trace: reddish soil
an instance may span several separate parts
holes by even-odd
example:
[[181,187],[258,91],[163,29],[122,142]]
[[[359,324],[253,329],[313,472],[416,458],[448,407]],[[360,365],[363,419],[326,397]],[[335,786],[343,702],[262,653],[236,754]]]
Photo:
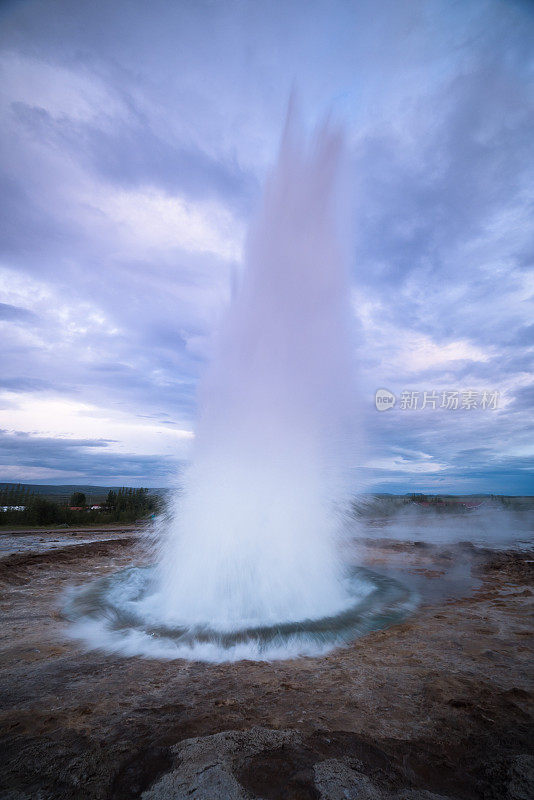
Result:
[[[60,595],[65,588],[147,559],[134,533],[109,540],[10,555],[0,560],[0,606],[3,618],[0,640],[1,744],[0,797],[11,800],[79,798],[85,800],[134,799],[176,766],[186,740],[227,731],[249,732],[261,745],[239,744],[241,756],[233,755],[231,778],[242,794],[193,788],[155,796],[206,798],[245,797],[272,800],[341,797],[407,797],[416,790],[467,800],[481,798],[528,800],[533,717],[532,582],[534,554],[507,551],[499,553],[459,547],[446,551],[404,543],[367,542],[366,561],[378,571],[402,555],[404,569],[437,585],[452,562],[468,561],[477,580],[452,597],[432,591],[415,615],[402,624],[372,633],[327,656],[267,663],[253,662],[214,665],[181,661],[153,661],[85,650],[65,636],[66,623],[60,613]],[[330,785],[350,778],[326,775],[324,765],[340,764],[366,782],[367,793],[336,795]],[[265,744],[278,731],[286,731],[283,745]],[[270,732],[256,734],[254,725]]]

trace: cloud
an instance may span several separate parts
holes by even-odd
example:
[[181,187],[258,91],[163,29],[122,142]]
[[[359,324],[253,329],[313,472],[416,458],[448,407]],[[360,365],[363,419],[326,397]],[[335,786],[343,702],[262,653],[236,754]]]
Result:
[[117,119],[110,126],[110,120],[80,120],[69,115],[67,108],[61,116],[54,116],[43,104],[43,98],[39,97],[35,106],[16,100],[11,105],[12,112],[21,126],[35,141],[46,141],[54,148],[70,151],[75,157],[83,159],[86,166],[102,179],[126,190],[155,187],[168,194],[182,194],[192,200],[204,199],[221,200],[243,212],[259,190],[257,179],[243,169],[231,156],[221,162],[192,144],[182,146],[153,132],[146,116],[132,110],[130,97],[130,113]]
[[5,303],[0,303],[0,321],[31,323],[37,319],[36,315],[27,309]]
[[[353,282],[363,427],[368,441],[353,458],[371,487],[514,488],[524,489],[527,469],[521,447],[531,434],[529,415],[532,363],[534,120],[530,58],[534,14],[528,4],[473,1],[468,3],[418,2],[351,3],[293,0],[274,10],[271,4],[132,2],[76,4],[55,0],[4,5],[0,38],[2,141],[0,180],[4,210],[0,233],[0,324],[2,328],[1,425],[28,434],[12,443],[5,473],[60,479],[70,469],[76,477],[124,475],[139,483],[158,483],[186,454],[184,437],[194,426],[197,382],[241,265],[246,230],[276,148],[290,87],[296,80],[310,126],[328,109],[346,121],[351,152],[347,184],[353,187]],[[500,391],[502,403],[495,414],[375,412],[374,391],[382,385],[391,389],[488,389]],[[106,441],[102,447],[67,443]]]
[[159,455],[141,455],[137,453],[118,454],[106,452],[110,442],[105,440],[56,438],[35,436],[24,432],[14,432],[0,431],[0,468],[5,481],[43,481],[53,483],[68,482],[71,478],[113,485],[129,484],[143,485],[148,475],[152,478],[148,485],[169,484],[180,469],[181,461]]
[[116,227],[129,250],[133,249],[141,255],[154,250],[168,251],[177,248],[187,252],[213,253],[223,259],[240,260],[243,234],[230,213],[212,202],[199,204],[185,201],[179,197],[169,197],[152,189],[143,191],[132,191],[104,192],[90,201],[105,214],[112,225]]

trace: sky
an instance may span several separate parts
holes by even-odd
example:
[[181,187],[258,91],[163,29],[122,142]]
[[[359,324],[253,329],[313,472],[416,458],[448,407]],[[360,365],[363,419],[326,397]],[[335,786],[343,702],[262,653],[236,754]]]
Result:
[[[346,181],[351,193],[351,276],[362,429],[368,446],[354,455],[354,468],[369,491],[534,494],[533,466],[534,228],[534,4],[509,0],[352,0],[200,0],[4,1],[0,7],[0,171],[2,210],[0,235],[0,481],[147,486],[171,486],[188,456],[194,436],[197,383],[242,263],[246,232],[277,149],[291,89],[296,88],[309,130],[328,113],[346,126],[349,154]],[[393,409],[377,411],[375,390],[386,389],[397,397]]]

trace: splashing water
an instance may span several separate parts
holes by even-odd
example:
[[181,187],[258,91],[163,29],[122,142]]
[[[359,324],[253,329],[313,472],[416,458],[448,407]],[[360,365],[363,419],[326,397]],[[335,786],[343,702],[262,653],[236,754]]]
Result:
[[[262,207],[249,236],[245,271],[200,391],[200,411],[192,463],[163,540],[158,565],[149,572],[128,572],[124,579],[109,582],[95,595],[105,594],[106,646],[110,646],[110,631],[122,632],[122,643],[128,652],[147,652],[147,638],[158,639],[157,654],[208,658],[263,657],[320,651],[358,632],[395,617],[409,605],[408,595],[388,584],[387,591],[368,574],[346,573],[338,557],[336,542],[345,490],[344,467],[351,444],[351,418],[353,397],[348,269],[339,237],[339,181],[344,146],[340,132],[326,125],[306,147],[290,109],[277,164],[266,185]],[[70,605],[71,616],[98,619],[99,606],[90,592]]]

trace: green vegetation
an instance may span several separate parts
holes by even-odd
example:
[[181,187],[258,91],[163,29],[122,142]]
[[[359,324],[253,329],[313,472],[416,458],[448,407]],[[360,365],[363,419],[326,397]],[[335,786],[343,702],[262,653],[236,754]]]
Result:
[[76,507],[82,507],[86,505],[86,497],[85,493],[77,491],[73,493],[70,499],[70,505]]
[[162,510],[164,502],[161,496],[145,488],[134,488],[124,487],[117,490],[110,489],[102,502],[87,501],[85,492],[77,491],[72,493],[69,498],[51,499],[42,493],[33,491],[31,486],[0,484],[0,526],[43,526],[54,525],[77,526],[92,524],[127,523],[149,516]]
[[[32,485],[0,483],[0,528],[55,526],[71,527],[133,522],[164,511],[169,489],[141,489],[125,487],[118,489],[113,487]],[[468,513],[479,507],[500,506],[509,511],[534,511],[534,497],[490,495],[429,495],[413,493],[403,495],[381,494],[369,494],[360,497],[353,502],[352,509],[355,516],[365,518],[392,517],[404,510],[418,510],[422,513]]]

